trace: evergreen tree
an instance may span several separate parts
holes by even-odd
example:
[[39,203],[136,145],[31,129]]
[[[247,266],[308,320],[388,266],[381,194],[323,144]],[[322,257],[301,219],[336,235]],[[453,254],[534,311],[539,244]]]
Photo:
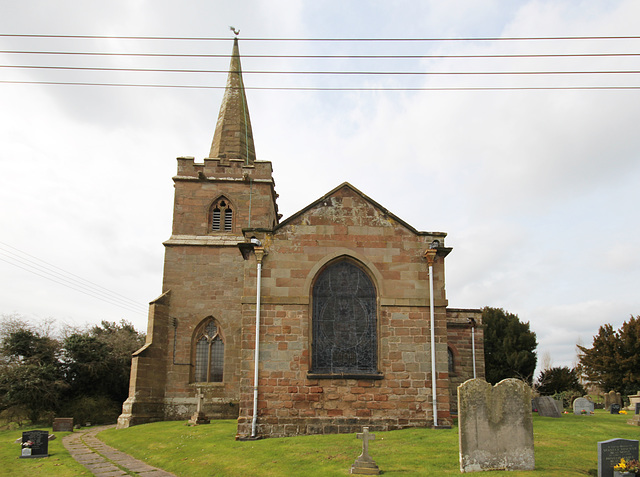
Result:
[[640,316],[631,316],[630,321],[624,322],[620,330],[614,330],[610,324],[606,324],[600,327],[598,334],[594,337],[592,347],[577,346],[581,353],[579,357],[581,367],[588,380],[599,385],[606,390],[612,390],[625,394],[632,394],[640,389]]
[[583,395],[585,391],[579,380],[576,370],[565,366],[563,367],[554,367],[541,371],[538,380],[538,390],[541,395],[550,396],[556,394],[568,392],[578,396]]
[[505,378],[519,378],[531,384],[536,365],[537,358],[535,350],[537,346],[535,333],[531,331],[528,322],[522,323],[516,315],[497,308],[485,307],[483,311],[485,366],[486,380],[494,385]]

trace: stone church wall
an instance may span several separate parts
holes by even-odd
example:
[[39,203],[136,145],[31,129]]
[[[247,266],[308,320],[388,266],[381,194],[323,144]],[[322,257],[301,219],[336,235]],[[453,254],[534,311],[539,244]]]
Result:
[[475,320],[475,347],[476,375],[481,378],[485,376],[484,353],[484,337],[482,323],[482,309],[447,309],[447,334],[448,346],[453,356],[453,372],[449,372],[449,392],[452,412],[457,413],[457,387],[473,376],[473,356],[471,327],[474,323],[470,320]]
[[[260,435],[277,436],[317,433],[352,432],[366,424],[375,430],[422,426],[432,423],[430,345],[427,266],[422,256],[433,237],[418,236],[396,223],[348,188],[343,188],[327,201],[308,210],[270,235],[262,236],[268,253],[263,262],[262,311],[258,427]],[[311,371],[310,294],[313,281],[324,265],[342,257],[357,261],[370,273],[378,291],[378,378],[317,378]],[[250,434],[253,395],[252,382],[255,318],[255,301],[246,296],[243,333],[243,366],[238,434]],[[439,420],[449,420],[449,396],[447,374],[446,319],[443,268],[442,258],[435,269]]]

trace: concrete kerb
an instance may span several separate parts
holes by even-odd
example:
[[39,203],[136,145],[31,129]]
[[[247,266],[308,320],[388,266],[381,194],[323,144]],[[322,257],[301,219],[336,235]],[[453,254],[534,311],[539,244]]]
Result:
[[151,477],[176,477],[174,474],[149,465],[105,444],[96,437],[96,433],[114,426],[100,426],[84,429],[76,430],[62,439],[63,444],[73,458],[96,476],[101,477],[134,476]]

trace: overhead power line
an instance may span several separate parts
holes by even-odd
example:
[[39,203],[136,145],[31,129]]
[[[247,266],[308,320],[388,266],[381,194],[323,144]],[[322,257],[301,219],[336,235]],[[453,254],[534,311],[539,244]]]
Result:
[[[486,87],[253,87],[249,86],[243,89],[247,90],[280,91],[396,91],[400,92],[417,91],[470,91],[531,90],[640,90],[640,86],[620,86],[613,85],[609,86],[540,86]],[[20,81],[0,80],[0,84],[28,84],[51,85],[90,86],[121,87],[170,88],[189,89],[225,89],[227,86],[191,85],[151,84],[133,83],[109,83],[87,82],[37,81]]]
[[[458,55],[454,54],[426,55],[320,55],[254,54],[243,54],[241,58],[290,59],[469,59],[508,58],[569,58],[624,57],[638,57],[640,53],[569,53],[565,54],[478,54]],[[180,53],[145,53],[111,52],[50,51],[24,50],[0,50],[0,54],[54,55],[101,56],[142,57],[192,58],[231,58],[230,54],[202,54]]]
[[[461,72],[455,71],[417,71],[412,72],[406,71],[286,71],[264,70],[243,70],[242,74],[309,75],[396,75],[400,76],[413,75],[427,76],[432,75],[562,75],[585,74],[639,74],[640,70],[601,70],[579,71],[465,71]],[[126,72],[149,72],[172,73],[195,73],[218,74],[229,74],[228,70],[177,69],[143,68],[97,67],[62,66],[36,65],[0,65],[0,68],[21,69],[69,70],[74,71],[103,71]]]
[[138,302],[81,277],[75,274],[3,242],[0,242],[0,261],[4,262],[38,276],[86,295],[137,314],[146,314],[146,307]]
[[[556,41],[571,40],[623,40],[640,39],[640,36],[551,36],[549,37],[433,37],[411,38],[291,38],[243,37],[240,41],[254,41],[269,42],[273,41],[292,42],[427,42],[450,41],[513,41],[552,40]],[[231,41],[230,37],[175,37],[153,36],[120,36],[98,35],[64,35],[42,34],[0,34],[0,37],[31,38],[87,39],[147,40],[212,41]]]

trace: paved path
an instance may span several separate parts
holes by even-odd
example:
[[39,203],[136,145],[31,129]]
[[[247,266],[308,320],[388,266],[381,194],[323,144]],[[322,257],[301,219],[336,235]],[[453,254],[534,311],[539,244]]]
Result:
[[153,467],[105,444],[96,437],[97,433],[112,426],[99,426],[86,429],[76,430],[62,439],[63,444],[73,458],[85,467],[96,476],[103,477],[127,476],[160,477],[176,477],[175,474]]

